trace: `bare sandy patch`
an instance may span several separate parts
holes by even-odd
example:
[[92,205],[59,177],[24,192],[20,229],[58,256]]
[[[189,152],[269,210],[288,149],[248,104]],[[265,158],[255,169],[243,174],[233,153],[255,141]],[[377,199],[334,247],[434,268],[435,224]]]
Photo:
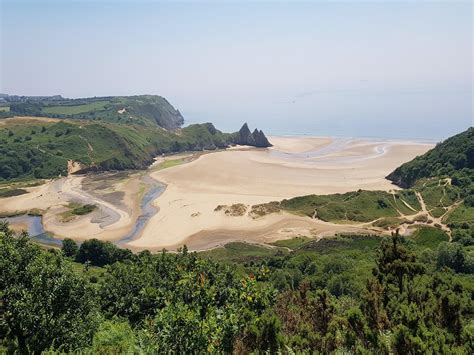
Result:
[[269,139],[273,146],[271,149],[277,150],[289,153],[300,153],[315,150],[331,143],[333,139],[329,137],[316,137],[294,136],[270,136]]
[[13,116],[15,117],[11,117],[4,119],[0,120],[0,125],[14,124],[16,123],[20,124],[27,123],[36,123],[47,122],[49,123],[62,121],[59,119],[46,117],[26,116]]

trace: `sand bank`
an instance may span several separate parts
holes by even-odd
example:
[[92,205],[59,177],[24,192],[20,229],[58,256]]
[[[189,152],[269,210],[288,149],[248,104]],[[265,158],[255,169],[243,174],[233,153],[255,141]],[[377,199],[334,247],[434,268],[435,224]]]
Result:
[[[28,188],[28,194],[1,199],[0,212],[4,214],[35,209],[43,211],[43,221],[44,229],[58,237],[67,237],[79,240],[94,238],[98,238],[106,240],[114,240],[125,234],[131,229],[139,211],[138,206],[139,185],[137,177],[133,176],[117,181],[111,178],[109,173],[94,178],[103,179],[108,182],[108,190],[122,191],[123,197],[116,203],[110,202],[96,194],[89,193],[83,186],[85,176],[73,176],[52,180],[40,186]],[[84,216],[79,216],[66,223],[61,221],[61,213],[68,211],[67,205],[72,202],[83,204],[94,204],[98,207],[95,212]],[[13,226],[18,228],[21,226]]]

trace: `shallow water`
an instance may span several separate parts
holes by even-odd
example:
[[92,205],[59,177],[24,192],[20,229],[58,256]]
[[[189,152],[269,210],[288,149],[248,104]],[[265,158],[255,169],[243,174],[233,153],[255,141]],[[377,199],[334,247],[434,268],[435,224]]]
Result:
[[148,191],[144,195],[140,204],[141,213],[137,219],[130,233],[129,233],[116,242],[117,245],[122,246],[127,243],[139,237],[149,219],[153,216],[158,212],[158,208],[153,205],[153,201],[161,195],[165,191],[166,186],[153,179],[146,175],[142,180],[144,182],[149,186]]
[[[166,186],[153,179],[148,176],[144,176],[142,180],[148,187],[142,198],[140,205],[141,213],[137,219],[131,231],[120,239],[114,242],[116,245],[122,246],[140,236],[140,235],[149,219],[158,212],[157,208],[153,206],[152,202],[164,192]],[[62,239],[55,238],[44,229],[41,216],[20,215],[19,216],[0,218],[0,220],[5,220],[12,224],[26,225],[28,234],[32,240],[44,245],[60,247],[62,246]],[[108,216],[111,218],[106,218],[106,221],[102,221],[101,226],[110,224],[110,220],[115,216]],[[107,208],[107,212],[116,214],[116,212]]]
[[27,231],[31,239],[41,244],[52,246],[62,246],[62,240],[54,238],[54,237],[45,231],[42,222],[42,217],[40,216],[20,215],[20,216],[1,218],[1,220],[5,220],[12,224],[21,224],[27,226]]
[[382,156],[386,153],[389,146],[393,144],[393,141],[385,140],[366,140],[370,143],[371,141],[375,145],[373,148],[373,154],[368,155],[364,154],[349,156],[333,156],[332,154],[340,152],[349,149],[353,143],[357,143],[358,139],[354,138],[334,138],[332,142],[325,146],[316,149],[298,153],[292,153],[281,151],[275,149],[269,150],[269,155],[285,160],[293,162],[297,161],[301,161],[307,164],[313,164],[315,165],[323,163],[340,164],[346,164],[371,159]]

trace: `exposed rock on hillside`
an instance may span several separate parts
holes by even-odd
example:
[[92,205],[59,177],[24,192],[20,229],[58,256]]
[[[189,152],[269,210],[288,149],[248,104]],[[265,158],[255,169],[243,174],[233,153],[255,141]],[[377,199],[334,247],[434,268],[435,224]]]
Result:
[[242,127],[237,133],[236,139],[235,143],[241,145],[246,145],[264,148],[267,147],[271,147],[272,145],[268,140],[263,131],[256,129],[251,133],[246,122]]

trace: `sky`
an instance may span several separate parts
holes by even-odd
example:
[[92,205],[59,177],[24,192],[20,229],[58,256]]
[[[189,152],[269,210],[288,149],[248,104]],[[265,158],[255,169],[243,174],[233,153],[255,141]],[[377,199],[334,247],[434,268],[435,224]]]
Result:
[[62,95],[66,97],[153,94],[164,96],[181,111],[187,123],[212,121],[222,131],[236,131],[244,121],[271,134],[290,135],[294,134],[439,140],[473,126],[473,7],[471,1],[368,1],[312,1],[308,2],[288,1],[216,1],[212,2],[194,1],[49,1],[0,0],[1,23],[0,28],[0,92],[23,95]]

